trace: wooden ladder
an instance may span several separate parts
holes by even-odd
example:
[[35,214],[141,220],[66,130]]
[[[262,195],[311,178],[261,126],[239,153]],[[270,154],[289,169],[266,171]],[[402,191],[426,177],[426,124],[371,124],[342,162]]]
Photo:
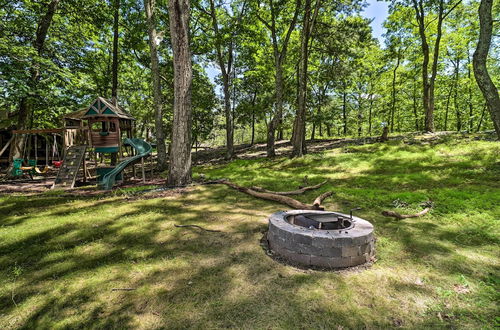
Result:
[[73,188],[75,183],[76,178],[79,169],[85,156],[87,145],[70,146],[67,151],[62,165],[58,173],[52,188]]

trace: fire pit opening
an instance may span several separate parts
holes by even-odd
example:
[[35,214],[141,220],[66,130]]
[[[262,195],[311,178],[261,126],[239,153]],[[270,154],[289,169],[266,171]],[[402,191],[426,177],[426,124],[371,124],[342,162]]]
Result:
[[300,210],[275,212],[269,219],[269,229],[267,237],[270,247],[274,254],[292,263],[304,266],[315,266],[323,268],[343,268],[356,266],[371,261],[375,253],[375,239],[373,235],[373,225],[367,221],[356,216],[335,212]]
[[310,229],[327,230],[336,230],[349,229],[353,227],[353,222],[351,218],[347,218],[343,216],[334,213],[318,214],[310,214],[306,213],[306,214],[291,215],[286,217],[286,221],[291,224],[303,227]]

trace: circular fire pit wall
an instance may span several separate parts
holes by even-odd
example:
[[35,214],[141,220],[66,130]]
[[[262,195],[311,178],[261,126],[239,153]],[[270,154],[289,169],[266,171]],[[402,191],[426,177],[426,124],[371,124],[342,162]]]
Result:
[[283,212],[283,211],[272,214],[269,220],[268,242],[272,251],[281,257],[293,263],[308,266],[315,266],[327,268],[342,268],[355,266],[370,261],[375,252],[373,230],[373,225],[367,221],[358,217],[335,212],[299,210]]

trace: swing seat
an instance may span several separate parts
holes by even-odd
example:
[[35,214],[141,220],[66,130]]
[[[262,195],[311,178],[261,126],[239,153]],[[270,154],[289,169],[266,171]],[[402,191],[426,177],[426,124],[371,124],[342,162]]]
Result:
[[38,167],[34,167],[35,172],[39,174],[44,174],[48,172],[50,168],[47,166],[46,166],[42,169],[44,170],[40,170]]
[[52,163],[56,168],[60,168],[63,162],[62,160],[60,161],[52,161]]

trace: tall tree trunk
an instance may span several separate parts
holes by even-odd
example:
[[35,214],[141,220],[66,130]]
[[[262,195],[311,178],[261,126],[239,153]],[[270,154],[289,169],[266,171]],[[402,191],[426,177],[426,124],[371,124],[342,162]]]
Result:
[[189,39],[189,27],[190,7],[189,0],[169,0],[169,7],[170,31],[173,54],[174,76],[174,101],[172,134],[171,153],[168,180],[168,186],[182,186],[191,182],[191,127],[192,123],[191,102],[192,69]]
[[500,140],[500,98],[498,92],[498,90],[491,79],[487,70],[486,62],[491,42],[492,31],[493,23],[491,10],[492,11],[493,0],[482,0],[479,8],[480,28],[480,32],[478,44],[473,56],[473,63],[475,78],[487,103],[491,118],[498,137]]
[[445,110],[444,127],[444,131],[447,131],[448,125],[449,106],[450,105],[451,95],[453,90],[450,86],[449,91],[447,97],[446,105]]
[[156,21],[155,8],[156,0],[144,0],[148,30],[151,66],[151,73],[153,92],[153,96],[155,112],[154,116],[155,120],[155,125],[157,148],[158,155],[157,162],[158,169],[162,171],[167,168],[167,157],[165,141],[165,134],[163,126],[163,100],[160,75],[158,52],[159,40],[157,40]]
[[231,73],[233,62],[233,42],[231,39],[227,53],[227,65],[223,49],[221,37],[219,30],[219,24],[214,0],[210,0],[210,15],[212,22],[212,27],[215,37],[215,45],[218,65],[221,71],[223,85],[224,103],[224,107],[226,123],[225,122],[226,134],[226,159],[231,159],[234,155],[234,130],[233,113],[231,107]]
[[343,102],[342,105],[343,126],[343,135],[346,136],[347,134],[347,104],[346,102],[347,94],[345,90],[346,87],[344,83],[344,89],[342,97]]
[[[24,97],[21,98],[19,106],[18,119],[16,129],[29,129],[32,122],[33,110],[33,98],[36,94],[36,88],[40,78],[40,70],[39,63],[40,59],[37,59],[32,62],[30,69],[30,76],[27,84],[29,89]],[[44,16],[40,20],[37,27],[33,48],[34,48],[38,57],[42,57],[47,34],[58,6],[60,0],[52,0],[48,5]],[[7,172],[10,176],[12,168],[12,160],[18,158],[22,158],[23,156],[26,139],[26,136],[22,134],[17,134],[11,143],[9,157],[10,165]]]
[[118,53],[119,31],[119,20],[120,0],[114,0],[113,6],[114,8],[113,32],[113,47],[112,70],[112,101],[116,106],[118,102]]
[[255,142],[255,111],[253,108],[252,112],[252,116],[251,133],[251,146],[253,146]]
[[428,67],[430,59],[430,55],[429,46],[427,41],[427,37],[425,33],[425,21],[423,5],[423,0],[413,0],[413,3],[418,24],[423,58],[422,66],[423,94],[423,106],[425,114],[425,131],[434,131],[432,114],[430,106],[429,85]]
[[[413,102],[413,110],[415,121],[415,126],[417,133],[419,130],[419,118],[418,114],[417,97],[417,76],[415,76],[412,83],[413,87],[413,96],[412,94]],[[415,70],[417,70],[417,64],[415,64]]]
[[480,118],[478,124],[476,131],[477,132],[479,132],[480,131],[484,116],[485,112],[485,111],[487,108],[487,102],[485,102],[485,103],[482,110]]
[[369,96],[370,98],[369,109],[369,113],[368,126],[369,124],[368,131],[368,135],[371,136],[372,130],[372,117],[373,99],[373,94],[370,94]]
[[391,112],[390,127],[391,133],[394,132],[394,121],[396,102],[396,85],[397,71],[400,65],[401,49],[398,49],[397,55],[397,59],[396,64],[393,71],[392,83],[391,104]]
[[267,139],[267,157],[275,157],[275,130],[280,128],[280,124],[283,116],[283,98],[284,90],[283,65],[286,59],[288,46],[291,35],[295,27],[298,15],[301,5],[301,0],[296,0],[294,15],[289,25],[285,36],[281,44],[281,48],[280,50],[276,27],[276,14],[273,4],[273,0],[270,0],[270,5],[271,21],[268,22],[258,15],[258,18],[269,30],[271,34],[275,67],[275,110],[268,126]]
[[456,117],[456,126],[458,132],[462,129],[462,124],[460,107],[459,106],[458,101],[459,71],[460,59],[458,58],[456,59],[455,74],[454,95],[454,105]]
[[440,47],[440,43],[442,35],[442,25],[444,20],[457,6],[462,0],[458,0],[445,14],[444,7],[444,0],[439,0],[438,6],[437,28],[436,39],[434,45],[431,71],[431,75],[429,79],[428,73],[430,58],[429,44],[428,44],[426,32],[427,27],[425,17],[424,4],[424,0],[412,0],[415,11],[421,41],[421,45],[423,56],[422,70],[423,86],[423,105],[425,113],[425,130],[429,132],[434,132],[434,105],[435,82],[437,75],[438,64]]
[[305,0],[303,23],[301,34],[301,43],[300,58],[298,74],[298,87],[297,110],[293,128],[292,142],[293,148],[292,153],[292,157],[302,157],[306,152],[306,146],[305,141],[307,93],[307,76],[309,52],[309,40],[311,31],[310,27],[311,23],[311,0]]
[[468,72],[468,96],[469,116],[469,132],[473,132],[473,126],[474,118],[473,114],[474,110],[473,103],[472,85],[471,72],[471,63],[469,54],[469,50],[468,52],[468,64],[467,68]]
[[252,114],[251,133],[251,146],[253,146],[255,142],[255,104],[257,96],[257,91],[255,91],[251,102],[252,110]]

